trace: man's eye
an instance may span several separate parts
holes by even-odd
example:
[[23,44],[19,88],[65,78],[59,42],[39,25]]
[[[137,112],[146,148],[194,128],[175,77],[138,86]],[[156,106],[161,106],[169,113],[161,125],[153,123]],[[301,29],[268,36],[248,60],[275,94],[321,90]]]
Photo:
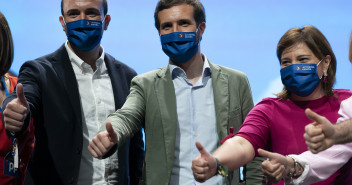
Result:
[[163,31],[164,30],[167,30],[171,28],[171,25],[166,25],[162,26]]
[[180,25],[183,26],[188,26],[189,24],[189,22],[185,21],[180,22]]
[[69,13],[68,16],[71,17],[75,17],[79,15],[78,13]]

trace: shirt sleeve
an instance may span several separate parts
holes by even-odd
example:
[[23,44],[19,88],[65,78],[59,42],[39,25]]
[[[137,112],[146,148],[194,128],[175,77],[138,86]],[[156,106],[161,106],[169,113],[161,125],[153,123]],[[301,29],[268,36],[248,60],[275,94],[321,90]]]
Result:
[[352,156],[352,142],[347,144],[339,145],[335,145],[324,151],[323,151],[318,154],[314,154],[309,151],[307,151],[299,155],[289,155],[292,157],[304,167],[304,171],[298,179],[294,180],[294,184],[306,185],[310,184],[324,180],[328,178],[345,164]]
[[349,98],[341,102],[340,108],[338,112],[339,116],[339,120],[338,118],[337,123],[339,123],[343,121],[345,121],[352,118],[352,97]]
[[[309,184],[327,179],[329,177],[344,165],[352,156],[352,143],[341,145],[335,145],[328,149],[319,153],[320,154],[314,154],[309,151],[307,151],[299,155],[289,155],[292,157],[304,167],[304,171],[298,179],[294,180],[294,184]],[[339,118],[336,123],[339,123],[352,118],[352,97],[342,101],[338,114],[339,114]]]
[[270,120],[272,109],[272,108],[269,101],[263,101],[259,103],[249,112],[244,122],[236,136],[240,136],[244,138],[250,142],[255,150],[256,156],[258,156],[257,149],[259,148],[263,148],[267,149],[267,143],[270,133]]
[[117,134],[117,146],[122,145],[128,139],[132,137],[135,132],[137,132],[141,125],[144,121],[145,109],[145,100],[143,94],[143,89],[142,84],[137,77],[132,79],[130,93],[127,98],[127,99],[122,108],[118,110],[114,113],[110,114],[106,120],[102,125],[99,130],[99,132],[106,131],[105,124],[107,122],[111,122],[114,130]]

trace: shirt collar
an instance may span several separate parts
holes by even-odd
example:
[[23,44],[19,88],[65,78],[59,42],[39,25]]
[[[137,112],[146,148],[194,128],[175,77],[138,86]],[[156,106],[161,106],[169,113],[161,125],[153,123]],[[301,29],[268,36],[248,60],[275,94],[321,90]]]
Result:
[[[68,53],[69,59],[71,62],[72,63],[78,67],[83,71],[88,68],[91,68],[91,66],[83,61],[81,58],[76,55],[68,45],[68,41],[66,41],[65,46],[67,53]],[[96,65],[98,70],[100,67],[102,71],[104,71],[106,70],[105,61],[104,63],[104,58],[105,54],[104,49],[101,45],[102,51],[100,56],[96,61]]]
[[[183,69],[177,66],[170,60],[169,61],[169,68],[172,79],[178,78],[176,77],[180,76],[184,78],[187,79],[187,77]],[[200,78],[204,79],[206,77],[211,76],[211,71],[208,59],[207,58],[204,53],[203,55],[202,53],[202,58],[204,62],[203,67],[202,77]]]

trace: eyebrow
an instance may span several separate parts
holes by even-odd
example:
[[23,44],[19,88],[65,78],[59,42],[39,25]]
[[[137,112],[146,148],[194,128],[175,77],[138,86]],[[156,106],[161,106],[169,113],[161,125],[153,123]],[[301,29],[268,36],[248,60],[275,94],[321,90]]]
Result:
[[168,25],[172,25],[172,23],[170,22],[165,22],[161,24],[160,27],[162,28],[164,26]]
[[94,8],[89,8],[84,11],[88,12],[86,11],[91,11],[100,13],[100,11],[98,9]]
[[[296,57],[311,57],[313,55],[307,54],[303,55],[299,55]],[[281,58],[281,60],[286,59],[290,59],[290,57],[283,57],[285,58]]]
[[[84,11],[86,12],[95,12],[100,14],[100,11],[98,9],[94,8],[89,8]],[[67,15],[71,14],[69,13],[74,13],[79,12],[81,11],[77,9],[71,9],[67,11],[66,14]]]
[[67,15],[74,12],[79,12],[79,10],[77,9],[72,9],[68,10],[65,14]]
[[305,55],[300,55],[296,57],[309,57],[313,55],[307,54]]

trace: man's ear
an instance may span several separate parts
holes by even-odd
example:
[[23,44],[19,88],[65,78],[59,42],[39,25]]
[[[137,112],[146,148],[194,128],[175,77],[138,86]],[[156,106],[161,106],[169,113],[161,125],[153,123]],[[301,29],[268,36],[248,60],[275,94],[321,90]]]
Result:
[[59,20],[63,29],[63,31],[67,33],[66,28],[66,24],[64,20],[64,18],[65,17],[61,16],[60,15]]
[[199,26],[198,31],[199,29],[200,34],[199,32],[201,38],[204,32],[205,32],[206,26],[205,22],[202,22]]
[[104,30],[107,30],[109,24],[111,20],[111,17],[108,13],[105,17],[104,26]]

